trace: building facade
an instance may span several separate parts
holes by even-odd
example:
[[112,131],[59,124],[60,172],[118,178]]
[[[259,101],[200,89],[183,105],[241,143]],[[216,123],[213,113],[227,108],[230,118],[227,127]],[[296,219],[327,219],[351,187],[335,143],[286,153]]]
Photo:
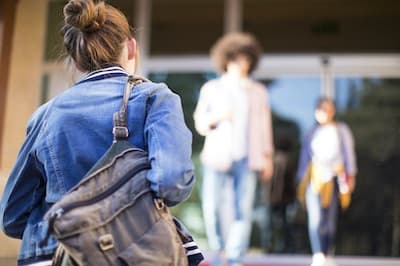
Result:
[[[269,86],[272,108],[276,117],[297,125],[299,139],[313,123],[312,114],[316,99],[323,95],[335,97],[339,112],[346,119],[353,122],[351,114],[365,107],[363,106],[367,92],[387,106],[400,90],[400,35],[398,31],[400,23],[400,2],[396,0],[325,0],[160,0],[109,0],[111,4],[122,10],[135,28],[141,56],[139,72],[157,81],[166,82],[182,96],[188,125],[193,128],[191,116],[200,86],[216,74],[208,56],[209,48],[224,33],[235,31],[246,31],[255,34],[264,48],[264,55],[254,76]],[[66,89],[78,77],[67,73],[60,56],[62,43],[59,31],[62,21],[62,8],[66,0],[5,0],[0,2],[0,182],[1,190],[24,138],[27,119],[38,106]],[[397,162],[397,152],[382,148],[399,144],[396,129],[400,122],[395,111],[379,114],[383,109],[377,108],[377,117],[391,117],[387,123],[394,123],[394,139],[391,143],[381,139],[381,154],[388,154],[384,159],[373,153],[366,143],[377,139],[375,135],[360,142],[358,148],[364,155],[361,160],[375,159],[377,163],[394,158],[395,162],[388,162],[389,168]],[[393,205],[389,215],[389,228],[391,254],[399,254],[400,230],[395,228],[396,221],[400,224],[400,208]],[[0,256],[15,255],[18,242],[0,247]],[[194,151],[198,152],[201,145],[201,138],[195,134]],[[370,114],[364,123],[379,123],[372,118]],[[355,122],[353,126],[364,132],[362,126]],[[388,255],[383,251],[377,250],[375,254]],[[363,239],[354,237],[352,244]],[[382,168],[378,172],[387,171]],[[364,189],[369,189],[366,183]]]

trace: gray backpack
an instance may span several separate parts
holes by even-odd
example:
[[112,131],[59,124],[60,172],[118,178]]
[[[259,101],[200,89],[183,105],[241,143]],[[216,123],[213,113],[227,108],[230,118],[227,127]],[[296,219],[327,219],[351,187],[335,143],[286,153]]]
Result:
[[203,257],[192,237],[179,221],[172,217],[168,208],[161,199],[154,196],[147,181],[146,176],[150,166],[146,152],[134,146],[126,140],[129,134],[127,125],[126,112],[130,92],[134,85],[146,81],[142,78],[129,76],[125,91],[121,110],[114,114],[114,142],[104,155],[77,185],[70,190],[63,198],[52,206],[45,216],[49,226],[49,233],[54,234],[60,244],[53,259],[53,265],[88,265],[92,266],[115,265],[141,265],[145,266],[156,265],[198,265]]

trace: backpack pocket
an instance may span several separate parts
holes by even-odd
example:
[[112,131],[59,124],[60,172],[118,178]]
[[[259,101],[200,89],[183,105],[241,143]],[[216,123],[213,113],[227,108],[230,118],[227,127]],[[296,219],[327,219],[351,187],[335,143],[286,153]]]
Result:
[[[154,224],[139,240],[131,244],[118,255],[118,261],[125,266],[131,265],[152,266],[157,265],[161,266],[166,265],[176,265],[183,266],[188,265],[187,258],[181,240],[178,238],[175,226],[169,218],[170,217],[162,217],[159,221]],[[162,245],[163,249],[159,249]]]

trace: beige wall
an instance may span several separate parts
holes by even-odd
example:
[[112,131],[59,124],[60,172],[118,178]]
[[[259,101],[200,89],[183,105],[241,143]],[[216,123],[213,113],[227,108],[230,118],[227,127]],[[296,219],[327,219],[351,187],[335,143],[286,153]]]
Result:
[[[17,10],[9,74],[9,79],[5,110],[4,127],[2,142],[0,169],[0,191],[3,191],[4,184],[11,168],[16,158],[17,154],[25,135],[26,123],[33,111],[37,108],[39,101],[43,60],[43,56],[45,37],[45,28],[47,13],[47,0],[19,0]],[[18,241],[12,240],[0,233],[0,257],[13,257],[17,254]]]

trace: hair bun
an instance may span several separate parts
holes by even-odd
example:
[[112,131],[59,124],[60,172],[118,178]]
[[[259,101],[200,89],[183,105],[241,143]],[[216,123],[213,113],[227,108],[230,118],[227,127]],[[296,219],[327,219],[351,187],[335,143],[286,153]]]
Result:
[[86,33],[96,32],[104,26],[105,20],[105,5],[103,1],[95,4],[92,0],[70,0],[64,8],[65,23],[77,28]]

